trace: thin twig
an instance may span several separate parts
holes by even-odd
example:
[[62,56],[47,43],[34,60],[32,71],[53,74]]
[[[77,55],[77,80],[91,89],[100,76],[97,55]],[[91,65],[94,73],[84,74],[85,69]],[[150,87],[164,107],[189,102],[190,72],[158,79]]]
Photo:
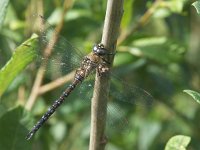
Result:
[[68,82],[73,80],[74,78],[75,71],[73,71],[69,73],[68,74],[53,81],[40,87],[40,88],[38,92],[39,95],[41,95],[56,88],[61,86],[62,85],[66,84]]
[[30,111],[33,106],[39,93],[39,90],[42,83],[43,78],[45,73],[45,69],[47,64],[48,59],[52,52],[52,49],[54,45],[55,44],[64,24],[64,17],[68,9],[71,7],[72,3],[70,3],[70,4],[65,1],[64,10],[62,14],[61,19],[59,23],[56,28],[56,33],[54,33],[50,43],[47,46],[44,51],[44,55],[45,59],[43,60],[46,60],[42,62],[41,66],[38,70],[36,77],[31,93],[25,106],[25,108]]
[[152,5],[144,14],[145,15],[142,15],[136,25],[135,23],[135,26],[132,26],[132,28],[126,31],[122,32],[123,33],[119,36],[118,40],[117,45],[119,45],[130,36],[139,29],[146,25],[149,20],[152,16],[155,11],[156,8],[159,7],[159,6],[162,1],[163,0],[156,0]]
[[18,90],[18,100],[20,105],[24,106],[25,102],[25,87],[24,86],[20,86]]
[[[94,90],[91,109],[91,122],[90,141],[90,145],[89,149],[92,150],[103,150],[106,144],[106,139],[104,135],[105,124],[106,120],[107,104],[107,100],[109,89],[109,75],[107,76],[100,76],[96,75],[96,78]],[[115,51],[115,48],[117,43],[117,39],[119,31],[121,19],[123,12],[123,0],[108,0],[107,3],[107,8],[106,13],[102,38],[102,43],[105,47],[107,49],[110,51]],[[110,62],[112,62],[113,58],[114,57],[110,58]]]

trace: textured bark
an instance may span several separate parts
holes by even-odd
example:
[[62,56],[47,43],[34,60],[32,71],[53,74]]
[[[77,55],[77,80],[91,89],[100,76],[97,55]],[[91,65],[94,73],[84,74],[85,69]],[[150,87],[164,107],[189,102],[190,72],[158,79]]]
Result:
[[[109,75],[105,76],[100,76],[96,75],[95,87],[94,90],[92,102],[91,118],[91,122],[90,143],[90,150],[102,150],[104,149],[107,142],[106,141],[106,137],[104,134],[106,120],[107,104],[107,100],[109,89]],[[102,39],[101,43],[104,45],[107,50],[111,51],[115,51],[115,49],[117,42],[117,38],[118,38],[121,19],[123,12],[123,0],[108,0],[107,2],[107,6],[105,19],[104,24]],[[113,58],[112,56],[109,61],[112,62]]]

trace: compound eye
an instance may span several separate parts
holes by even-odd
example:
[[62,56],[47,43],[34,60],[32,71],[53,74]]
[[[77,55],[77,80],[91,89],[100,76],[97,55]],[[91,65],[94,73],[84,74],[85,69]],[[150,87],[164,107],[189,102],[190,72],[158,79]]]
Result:
[[97,48],[96,51],[98,54],[100,52],[99,48]]
[[98,49],[96,45],[93,47],[94,52],[95,51]]

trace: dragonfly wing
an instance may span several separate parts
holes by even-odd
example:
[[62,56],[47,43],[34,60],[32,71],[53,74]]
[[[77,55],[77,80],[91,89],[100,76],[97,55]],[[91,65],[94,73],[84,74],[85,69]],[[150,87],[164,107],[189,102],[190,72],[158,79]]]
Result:
[[148,107],[152,106],[154,99],[152,95],[145,90],[139,87],[132,85],[131,85],[115,76],[112,76],[111,79],[110,93],[111,99],[115,100],[116,101],[120,101],[126,103],[127,103],[131,106],[132,105],[137,105],[141,107]]
[[42,25],[37,25],[39,29],[39,35],[38,58],[37,62],[39,62],[39,64],[44,61],[48,61],[48,68],[54,72],[62,72],[62,74],[65,74],[71,72],[71,71],[76,69],[79,67],[84,55],[81,50],[78,49],[70,44],[70,42],[60,35],[57,32],[48,21],[43,18],[42,16],[38,15],[34,15],[32,20],[37,20],[37,23],[42,22]]
[[133,128],[130,122],[130,112],[134,110],[135,106],[138,106],[139,108],[144,107],[148,107],[152,106],[153,102],[153,97],[146,91],[136,86],[131,85],[123,81],[115,76],[111,76],[109,98],[107,110],[107,134],[112,136],[113,134],[114,133],[127,134],[131,132]]

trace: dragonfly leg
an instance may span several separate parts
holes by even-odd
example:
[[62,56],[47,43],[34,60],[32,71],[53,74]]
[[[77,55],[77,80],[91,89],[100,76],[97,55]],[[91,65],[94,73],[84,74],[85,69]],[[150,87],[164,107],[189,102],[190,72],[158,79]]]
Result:
[[97,72],[99,76],[106,75],[110,69],[105,63],[103,63],[99,65],[97,69]]

